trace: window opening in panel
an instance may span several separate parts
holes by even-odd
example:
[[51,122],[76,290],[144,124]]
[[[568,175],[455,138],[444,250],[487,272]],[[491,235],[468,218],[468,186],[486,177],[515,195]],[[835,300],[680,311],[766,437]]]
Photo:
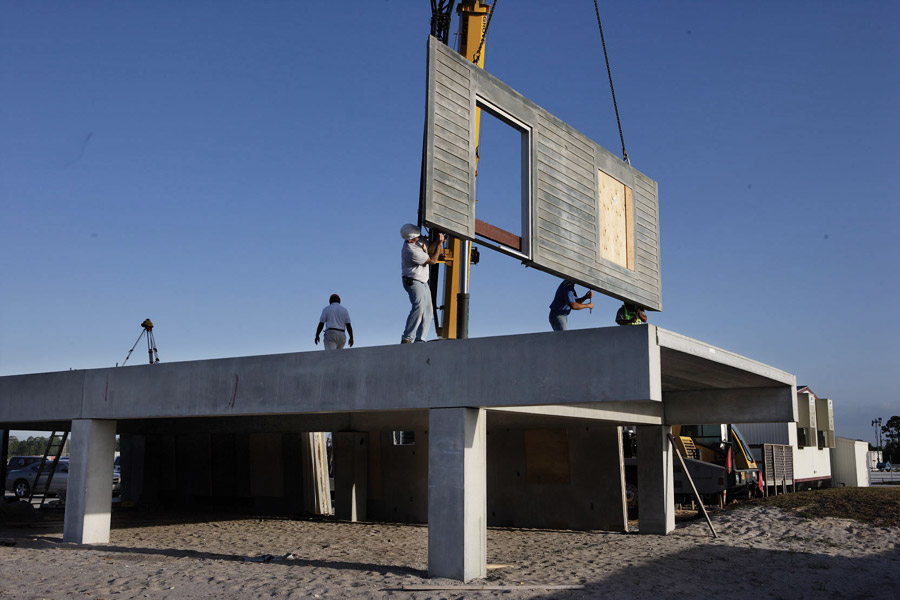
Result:
[[476,237],[522,254],[527,254],[527,237],[529,216],[529,135],[528,130],[516,123],[511,119],[479,102],[480,114],[479,141],[477,151],[475,225]]

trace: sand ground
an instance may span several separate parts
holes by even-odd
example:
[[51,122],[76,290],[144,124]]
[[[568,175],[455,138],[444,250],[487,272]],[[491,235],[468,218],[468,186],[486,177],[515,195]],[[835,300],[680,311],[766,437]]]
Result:
[[[62,542],[62,510],[35,520],[9,520],[0,527],[0,598],[180,599],[185,598],[384,598],[413,599],[440,598],[673,598],[894,599],[900,597],[900,528],[881,528],[842,519],[804,520],[772,507],[756,506],[713,513],[713,522],[720,537],[714,539],[702,518],[681,522],[669,536],[545,530],[489,528],[487,546],[489,569],[487,579],[468,582],[467,587],[505,586],[509,589],[461,589],[462,582],[427,578],[427,526],[310,521],[284,519],[115,512],[109,544],[82,546]],[[249,562],[267,554],[276,558],[268,562]],[[579,589],[542,588],[538,586],[584,586]],[[444,587],[437,590],[409,589],[425,585]]]

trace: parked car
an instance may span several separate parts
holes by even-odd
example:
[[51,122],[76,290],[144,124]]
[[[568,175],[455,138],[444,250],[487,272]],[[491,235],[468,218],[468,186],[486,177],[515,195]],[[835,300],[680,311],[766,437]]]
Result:
[[38,455],[36,456],[17,456],[10,458],[7,467],[7,473],[11,471],[20,469],[36,462],[41,462],[42,456]]
[[[12,492],[19,498],[27,498],[31,495],[38,477],[38,470],[41,462],[37,462],[20,469],[8,472],[5,484],[5,489]],[[69,469],[69,461],[61,458],[50,482],[50,487],[46,494],[58,496],[61,500],[65,500]],[[51,464],[46,462],[40,473],[38,489],[43,492],[45,483],[50,472]],[[112,479],[112,489],[113,495],[117,495],[121,489],[120,478],[119,474],[114,472]]]
[[[5,489],[14,492],[18,498],[28,498],[34,489],[41,465],[39,461],[19,469],[8,472],[5,484]],[[68,476],[68,462],[60,460],[50,482],[50,487],[47,491],[48,495],[57,495],[64,500]],[[50,472],[51,465],[48,461],[40,472],[40,488],[42,491]]]

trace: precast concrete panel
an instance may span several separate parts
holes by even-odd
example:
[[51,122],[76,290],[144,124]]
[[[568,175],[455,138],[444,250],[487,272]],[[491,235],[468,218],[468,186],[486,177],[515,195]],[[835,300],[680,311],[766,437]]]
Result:
[[[574,281],[585,286],[653,310],[661,310],[661,283],[659,241],[658,184],[550,113],[432,37],[429,41],[428,99],[424,175],[425,185],[421,214],[424,224],[463,238],[473,240],[513,256],[529,266]],[[485,110],[520,131],[527,141],[523,154],[523,205],[521,241],[518,248],[476,233],[476,192],[477,110]],[[606,211],[601,210],[601,179],[621,183],[626,193],[609,198],[613,204],[628,204],[627,210],[621,210],[622,231],[607,232]],[[621,260],[604,251],[611,239],[622,246],[615,253]]]

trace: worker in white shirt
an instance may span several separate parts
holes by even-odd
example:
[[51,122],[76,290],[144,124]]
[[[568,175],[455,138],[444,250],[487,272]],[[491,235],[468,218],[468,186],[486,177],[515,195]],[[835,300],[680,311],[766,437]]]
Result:
[[353,333],[348,310],[341,305],[341,298],[336,294],[332,294],[329,299],[329,305],[323,309],[315,335],[315,344],[318,345],[323,328],[325,329],[324,340],[324,350],[342,349],[348,341],[347,336],[349,332],[349,346],[352,347],[354,343]]

